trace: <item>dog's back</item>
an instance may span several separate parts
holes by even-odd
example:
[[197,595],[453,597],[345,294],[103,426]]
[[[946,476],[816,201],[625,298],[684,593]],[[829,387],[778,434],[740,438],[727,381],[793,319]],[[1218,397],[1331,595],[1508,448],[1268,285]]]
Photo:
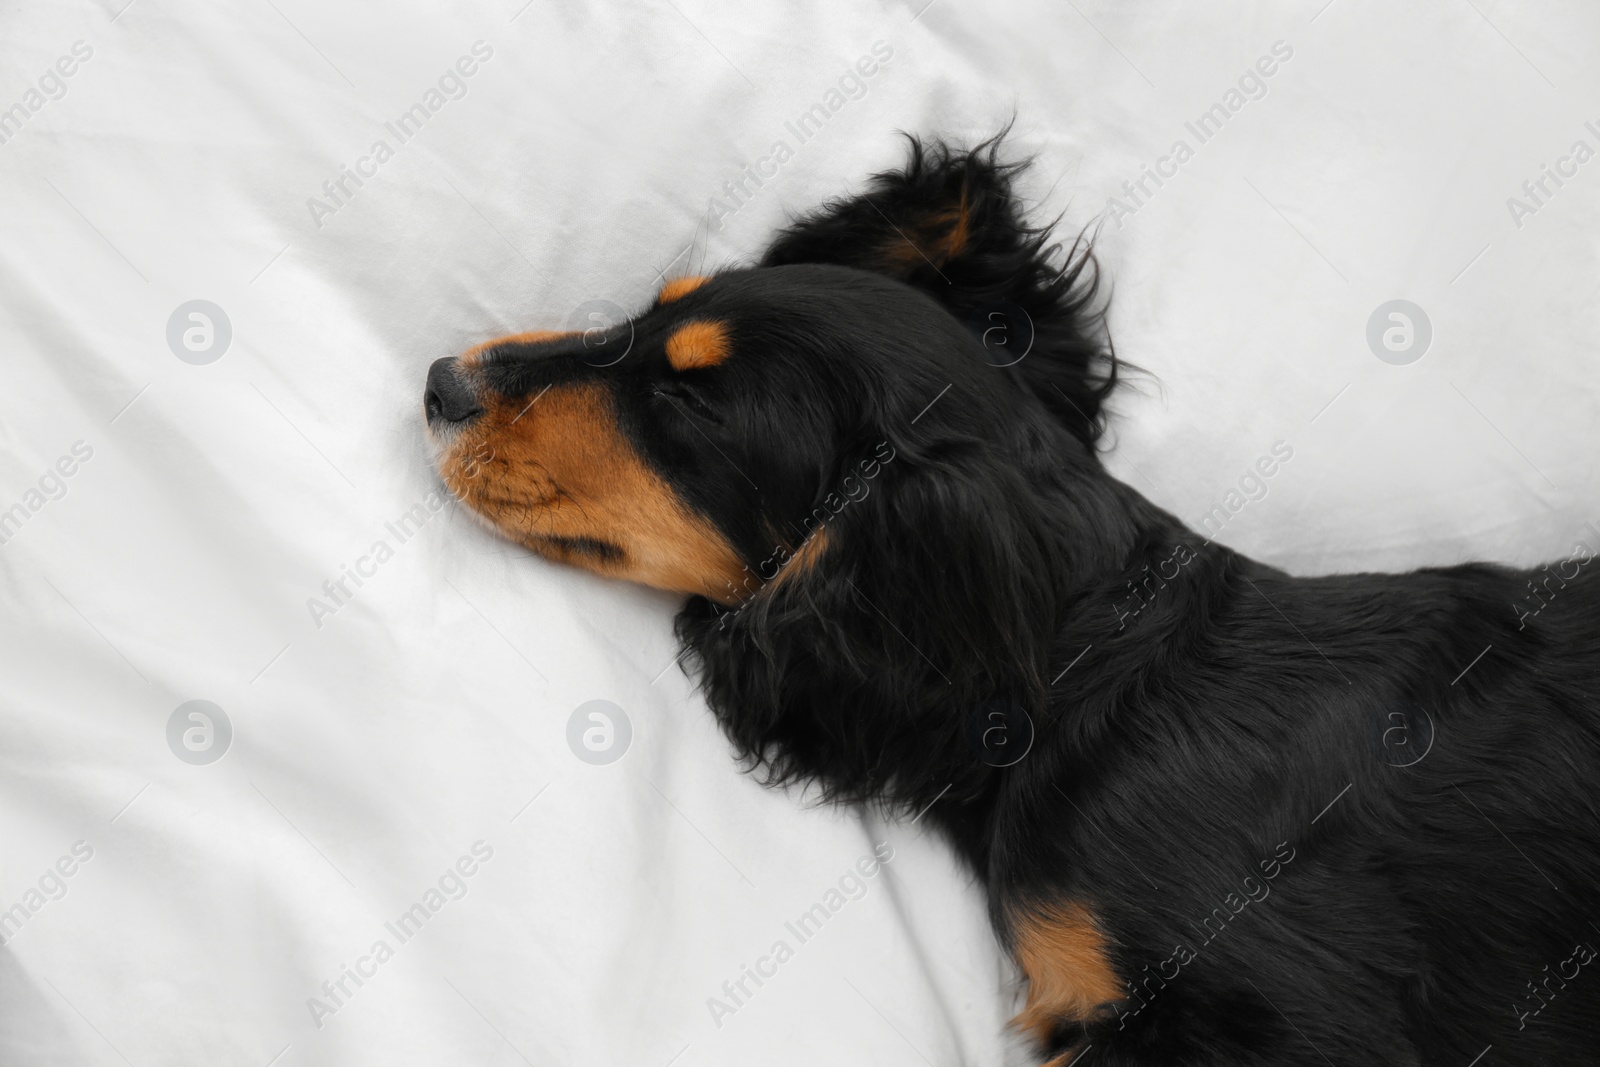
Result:
[[[1389,575],[1294,579],[1206,545],[1111,639],[1067,628],[1061,653],[1092,646],[1063,678],[1054,702],[1064,722],[1051,752],[1025,771],[1047,800],[1013,830],[994,866],[1008,871],[1000,893],[1015,900],[1081,900],[1106,938],[1106,963],[1129,990],[1111,1017],[1070,1020],[1046,1044],[1064,1049],[1092,1042],[1114,1062],[1230,1062],[1236,1053],[1300,1048],[1306,1061],[1466,1064],[1492,1044],[1498,1063],[1600,1063],[1600,755],[1600,583],[1587,564],[1522,573],[1481,565]],[[1531,581],[1544,592],[1537,615],[1516,610]]]

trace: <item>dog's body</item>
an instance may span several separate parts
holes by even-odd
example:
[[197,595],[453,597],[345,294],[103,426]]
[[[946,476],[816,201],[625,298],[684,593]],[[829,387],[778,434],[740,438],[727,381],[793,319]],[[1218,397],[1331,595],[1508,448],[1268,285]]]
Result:
[[593,337],[529,334],[494,343],[430,373],[428,408],[451,489],[505,532],[555,559],[693,594],[678,622],[714,710],[740,751],[778,780],[817,780],[833,797],[928,811],[983,880],[999,934],[1031,983],[1019,1024],[1054,1062],[1091,1054],[1109,1064],[1431,1064],[1572,1064],[1600,1062],[1600,800],[1600,587],[1585,551],[1535,574],[1477,565],[1410,573],[1295,579],[1201,538],[1104,472],[1093,449],[1116,364],[1102,351],[1086,258],[1052,270],[1043,232],[1027,230],[989,145],[971,153],[917,150],[908,169],[790,229],[757,268],[674,284],[632,326],[637,359],[613,364],[589,358]]

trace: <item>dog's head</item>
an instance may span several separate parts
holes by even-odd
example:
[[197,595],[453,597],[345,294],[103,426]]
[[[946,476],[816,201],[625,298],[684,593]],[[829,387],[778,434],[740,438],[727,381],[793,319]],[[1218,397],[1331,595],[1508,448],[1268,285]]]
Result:
[[[1034,703],[1071,553],[1061,553],[1062,498],[1075,470],[1093,468],[1103,400],[1116,378],[1094,303],[1094,272],[1085,245],[1060,253],[1045,230],[1028,228],[1009,186],[1016,168],[997,163],[993,142],[967,153],[913,143],[909,164],[785,230],[757,266],[667,282],[646,311],[609,331],[515,335],[490,342],[431,368],[424,405],[446,486],[499,531],[549,558],[694,597],[679,626],[703,658],[714,641],[746,641],[765,656],[839,657],[869,688],[958,685],[962,693]],[[738,739],[757,756],[774,742],[770,721]],[[1094,502],[1082,501],[1070,521],[1093,521]]]
[[918,290],[856,269],[796,263],[669,281],[648,310],[611,332],[521,335],[500,339],[432,367],[425,401],[430,428],[443,447],[440,466],[448,488],[500,531],[551,558],[606,574],[733,605],[751,595],[801,551],[813,558],[827,539],[816,514],[829,498],[859,497],[887,454],[894,426],[906,426],[948,386],[992,402],[970,334]]

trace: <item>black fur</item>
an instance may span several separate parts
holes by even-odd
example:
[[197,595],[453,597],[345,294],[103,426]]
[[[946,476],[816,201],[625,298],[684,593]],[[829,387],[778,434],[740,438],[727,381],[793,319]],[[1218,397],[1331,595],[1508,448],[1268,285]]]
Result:
[[[1026,221],[996,142],[965,151],[913,142],[909,164],[787,229],[755,268],[723,272],[628,323],[627,358],[589,362],[589,335],[497,344],[471,372],[484,388],[531,403],[555,384],[603,388],[624,437],[682,500],[716,527],[715,559],[743,559],[749,579],[720,599],[690,598],[677,624],[716,715],[741,754],[769,780],[815,782],[832,798],[919,813],[946,832],[985,887],[1000,940],[1017,948],[1020,924],[1070,904],[1092,916],[1124,994],[1067,1009],[1036,1027],[1045,1058],[1088,1052],[1090,1065],[1468,1065],[1600,1064],[1600,765],[1600,581],[1590,545],[1538,573],[1475,565],[1393,574],[1296,579],[1205,539],[1106,473],[1096,451],[1118,367],[1105,336],[1096,269],[1083,240],[1063,250]],[[720,324],[733,354],[717,365],[673,369],[666,339],[695,319]],[[584,559],[603,571],[626,556],[596,529]]]
[[[1003,133],[967,152],[909,137],[909,158],[904,168],[875,175],[866,194],[836,202],[794,223],[777,237],[760,262],[763,267],[794,263],[827,263],[886,272],[934,296],[949,311],[989,338],[991,350],[1004,346],[993,363],[1016,363],[1021,377],[1039,401],[1081,439],[1091,443],[1102,433],[1101,404],[1116,385],[1118,365],[1103,329],[1099,271],[1083,234],[1064,251],[1064,264],[1053,262],[1063,251],[1052,239],[1052,227],[1029,227],[1011,190],[1012,180],[1026,165],[999,161]],[[904,253],[904,240],[928,235],[928,226],[948,227],[940,214],[966,211],[969,235],[961,254],[935,263],[925,255]],[[885,270],[883,248],[900,246],[904,263]],[[1047,357],[1028,361],[1019,351],[1030,347]]]
[[[711,399],[740,412],[717,446],[751,485],[744,487],[703,448],[652,446],[665,474],[734,537],[762,579],[812,535],[826,547],[731,610],[696,597],[678,619],[711,704],[736,747],[774,781],[815,780],[834,798],[929,812],[984,882],[1002,940],[1016,915],[1061,900],[1085,902],[1101,922],[1128,997],[1086,1020],[1062,1020],[1043,1054],[1086,1046],[1101,1064],[1467,1064],[1492,1044],[1481,1064],[1600,1064],[1600,962],[1574,964],[1600,936],[1600,585],[1584,551],[1541,573],[1474,564],[1407,574],[1293,578],[1206,540],[1105,473],[1093,449],[1116,368],[1103,334],[1086,247],[1062,254],[1024,220],[994,143],[970,152],[914,144],[908,167],[790,227],[754,271],[727,273],[686,299],[695,312],[727,316],[766,380],[724,379]],[[998,306],[1010,331],[1032,332],[1032,351],[1011,367],[978,337]],[[1031,750],[1011,767],[973,741],[992,722],[1023,735],[1032,722]],[[1543,611],[1518,613],[1532,581],[1541,583]],[[966,240],[947,240],[964,208]]]

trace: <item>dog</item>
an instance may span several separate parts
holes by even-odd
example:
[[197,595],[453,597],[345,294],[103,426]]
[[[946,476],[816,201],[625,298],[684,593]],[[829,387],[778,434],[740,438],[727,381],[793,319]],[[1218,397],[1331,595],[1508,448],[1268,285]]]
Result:
[[1111,1065],[1600,1065],[1600,584],[1587,546],[1536,572],[1479,563],[1396,573],[1295,578],[1202,537],[1107,473],[1099,458],[1109,395],[1130,372],[1109,344],[1100,274],[1086,236],[1064,245],[1027,220],[998,138],[969,149],[911,138],[907,163],[781,231],[755,266],[671,280],[640,315],[610,328],[503,336],[429,368],[423,408],[445,486],[498,532],[549,559],[687,596],[675,626],[714,713],[740,755],[770,783],[813,782],[832,800],[927,814],[982,882],[996,933],[1028,982],[1016,1026],[1051,1065],[1091,1056]]

